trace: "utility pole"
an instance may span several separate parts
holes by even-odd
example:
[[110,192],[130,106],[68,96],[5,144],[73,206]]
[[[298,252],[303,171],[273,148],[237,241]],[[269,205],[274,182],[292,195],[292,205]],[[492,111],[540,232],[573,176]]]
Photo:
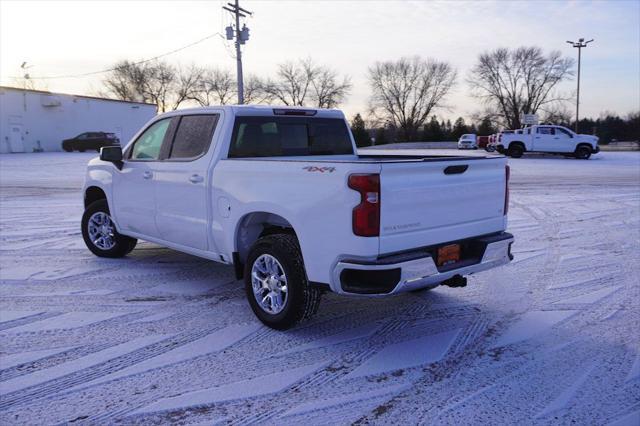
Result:
[[241,49],[241,45],[245,43],[249,38],[249,28],[244,25],[240,29],[240,17],[244,18],[248,15],[252,15],[252,13],[244,9],[239,6],[239,0],[235,0],[235,3],[227,3],[227,6],[222,6],[223,9],[232,13],[235,18],[235,30],[232,26],[226,27],[226,36],[227,40],[232,40],[235,38],[237,73],[237,82],[238,104],[244,104],[243,76]]
[[575,48],[578,48],[578,64],[577,87],[577,94],[576,109],[576,113],[575,132],[578,133],[579,114],[580,84],[581,59],[581,49],[586,47],[588,43],[593,42],[593,39],[587,41],[586,42],[584,38],[580,38],[578,42],[568,41],[566,42],[570,44]]

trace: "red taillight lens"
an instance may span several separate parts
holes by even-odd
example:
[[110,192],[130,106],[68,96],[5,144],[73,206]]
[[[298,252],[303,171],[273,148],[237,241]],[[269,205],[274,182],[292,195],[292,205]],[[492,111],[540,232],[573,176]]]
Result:
[[505,167],[505,194],[504,213],[505,216],[508,212],[509,202],[509,188],[510,172],[510,168],[507,164]]
[[361,196],[361,202],[353,210],[352,221],[353,231],[355,235],[367,237],[379,236],[380,220],[380,207],[381,203],[380,194],[380,180],[378,174],[354,174],[349,176],[348,183],[349,188],[353,189],[359,192]]

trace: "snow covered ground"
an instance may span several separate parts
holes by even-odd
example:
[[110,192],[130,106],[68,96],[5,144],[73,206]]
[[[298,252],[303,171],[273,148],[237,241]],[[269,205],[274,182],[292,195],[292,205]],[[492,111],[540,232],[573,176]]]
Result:
[[0,418],[2,424],[108,423],[259,424],[472,424],[640,424],[640,153],[604,152],[587,161],[550,157],[534,157],[512,160],[510,231],[516,236],[515,259],[510,265],[471,277],[466,289],[443,288],[384,299],[349,299],[327,294],[314,320],[285,333],[260,326],[249,309],[239,283],[234,281],[232,268],[144,243],[124,260],[97,259],[84,248],[78,227],[83,205],[79,191],[89,154],[17,154],[0,156]]

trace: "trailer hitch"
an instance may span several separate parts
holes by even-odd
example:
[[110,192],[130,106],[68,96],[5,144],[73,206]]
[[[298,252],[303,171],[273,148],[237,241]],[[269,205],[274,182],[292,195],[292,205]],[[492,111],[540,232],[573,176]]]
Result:
[[458,274],[442,282],[441,285],[443,285],[448,286],[453,288],[456,287],[465,287],[467,284],[467,278],[462,276]]

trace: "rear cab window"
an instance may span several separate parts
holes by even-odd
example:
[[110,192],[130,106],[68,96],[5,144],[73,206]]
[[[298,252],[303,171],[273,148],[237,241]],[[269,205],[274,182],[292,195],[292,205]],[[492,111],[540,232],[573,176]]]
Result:
[[253,116],[237,116],[235,122],[228,158],[234,158],[330,155],[337,155],[354,154],[353,147],[345,121],[339,118],[287,117]]

